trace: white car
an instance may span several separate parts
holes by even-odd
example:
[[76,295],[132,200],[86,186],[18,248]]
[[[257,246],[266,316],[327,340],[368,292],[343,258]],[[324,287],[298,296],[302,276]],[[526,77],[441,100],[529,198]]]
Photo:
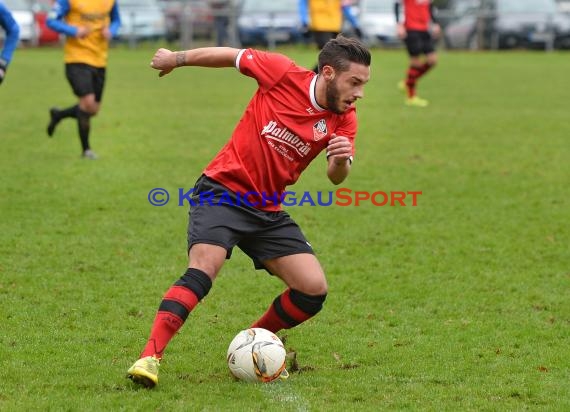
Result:
[[32,9],[25,0],[2,0],[5,6],[9,9],[13,16],[15,21],[18,23],[20,31],[20,42],[27,45],[37,45],[38,29],[36,25]]
[[399,45],[401,42],[397,35],[397,26],[394,9],[394,0],[360,0],[358,8],[358,18],[361,30],[365,40],[369,45],[392,46]]
[[134,38],[138,40],[145,39],[157,39],[164,38],[166,34],[166,25],[164,13],[157,0],[119,0],[118,2],[121,24],[119,35],[119,39],[128,40]]

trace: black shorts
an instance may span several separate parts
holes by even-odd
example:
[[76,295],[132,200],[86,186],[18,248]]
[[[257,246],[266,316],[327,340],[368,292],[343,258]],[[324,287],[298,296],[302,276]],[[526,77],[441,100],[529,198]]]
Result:
[[260,210],[238,201],[238,196],[224,186],[202,174],[196,183],[192,195],[193,202],[190,207],[188,230],[188,251],[192,245],[199,243],[213,244],[223,247],[227,250],[227,260],[231,257],[232,249],[236,245],[252,259],[256,269],[265,269],[262,263],[264,260],[301,253],[315,253],[298,226],[286,211],[269,212]]
[[411,57],[415,57],[419,56],[423,54],[429,54],[435,51],[434,43],[431,34],[427,31],[417,31],[411,30],[407,32],[405,42],[408,53]]
[[81,97],[91,94],[95,94],[95,99],[97,102],[101,102],[105,80],[105,68],[99,68],[81,63],[67,63],[65,66],[66,77],[72,88],[75,95]]

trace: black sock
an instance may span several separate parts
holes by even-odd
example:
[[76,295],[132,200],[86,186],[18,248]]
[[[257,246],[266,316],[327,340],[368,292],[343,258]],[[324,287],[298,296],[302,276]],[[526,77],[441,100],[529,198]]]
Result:
[[58,120],[60,120],[68,117],[77,118],[77,114],[79,110],[79,105],[77,104],[75,105],[62,110],[57,111],[57,116]]
[[83,151],[90,149],[89,143],[90,123],[90,119],[91,115],[89,113],[82,111],[78,106],[77,110],[77,114],[78,130],[81,143]]

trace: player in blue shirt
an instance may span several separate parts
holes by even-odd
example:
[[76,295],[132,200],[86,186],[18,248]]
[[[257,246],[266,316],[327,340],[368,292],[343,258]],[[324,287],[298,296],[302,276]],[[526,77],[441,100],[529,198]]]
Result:
[[0,54],[0,85],[2,82],[6,74],[7,68],[11,61],[14,51],[18,45],[19,37],[19,27],[17,23],[14,19],[11,13],[4,4],[0,1],[0,26],[5,30],[6,34],[4,42],[4,46]]

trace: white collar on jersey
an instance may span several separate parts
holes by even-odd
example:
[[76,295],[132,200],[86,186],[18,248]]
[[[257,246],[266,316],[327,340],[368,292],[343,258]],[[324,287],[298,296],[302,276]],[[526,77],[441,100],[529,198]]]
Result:
[[310,99],[312,104],[315,109],[321,112],[326,110],[327,109],[321,107],[317,102],[316,97],[316,86],[317,80],[319,76],[317,73],[313,78],[310,84]]

